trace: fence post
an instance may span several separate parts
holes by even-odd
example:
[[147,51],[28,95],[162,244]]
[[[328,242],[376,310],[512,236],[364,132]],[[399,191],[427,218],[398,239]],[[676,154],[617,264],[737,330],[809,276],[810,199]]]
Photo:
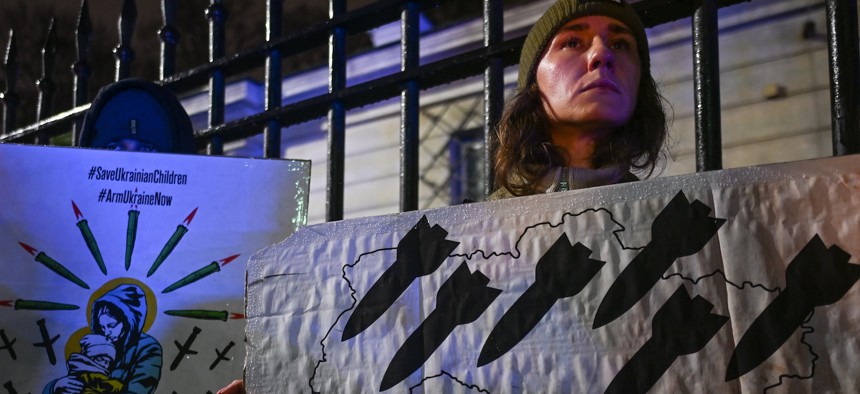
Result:
[[858,28],[857,23],[858,13],[856,0],[826,0],[828,49],[830,66],[830,83],[833,155],[843,155],[860,153],[860,122],[858,122],[858,111],[860,111],[860,76],[860,55],[858,55]]
[[[77,58],[72,67],[73,75],[73,88],[72,107],[74,108],[88,101],[88,83],[91,70],[87,59],[89,50],[92,33],[92,29],[87,0],[82,0],[82,2],[76,26],[76,52]],[[71,142],[72,146],[79,146],[82,121],[82,119],[78,119],[74,122]]]
[[[53,96],[55,89],[55,85],[51,77],[54,69],[57,39],[56,36],[56,21],[53,17],[50,21],[47,36],[41,50],[41,77],[36,82],[38,89],[38,99],[36,111],[36,121],[37,123],[48,116],[50,114],[53,102]],[[44,132],[39,132],[36,137],[36,144],[43,145],[48,145],[50,141],[49,136]]]
[[[327,196],[326,221],[343,220],[344,190],[345,146],[345,107],[343,101],[335,100],[330,104],[328,112],[328,151]],[[329,34],[329,93],[334,93],[346,87],[346,33],[344,27],[334,26]],[[330,0],[330,7],[329,16],[332,20],[346,11],[346,0]]]
[[[266,76],[265,81],[266,89],[265,110],[274,110],[281,107],[282,95],[282,56],[280,50],[272,48],[268,50],[266,62]],[[279,39],[282,34],[282,18],[283,0],[267,0],[266,35],[267,43],[271,44]],[[281,127],[278,118],[273,118],[267,122],[264,134],[264,156],[268,158],[277,158],[281,156]]]
[[[211,0],[210,6],[206,9],[206,16],[209,21],[210,51],[209,61],[211,62],[223,57],[225,53],[225,26],[227,17],[227,13],[222,0]],[[223,70],[219,67],[212,70],[210,77],[209,86],[210,107],[209,112],[209,128],[224,124],[225,96],[225,78]],[[210,140],[207,147],[207,154],[212,155],[223,155],[223,137],[219,135],[213,135]]]
[[722,165],[721,127],[719,71],[719,50],[717,18],[718,5],[716,0],[698,0],[696,9],[693,16],[693,46],[695,101],[696,148],[696,168],[698,172],[721,169]]
[[17,110],[18,102],[17,87],[19,67],[19,63],[17,47],[14,35],[14,31],[10,29],[9,34],[9,39],[4,64],[6,75],[6,88],[2,95],[2,99],[4,104],[4,134],[12,131],[15,127],[17,120]]
[[[418,191],[419,173],[418,169],[419,127],[419,112],[420,108],[419,99],[420,87],[418,81],[414,78],[406,81],[401,92],[401,153],[400,208],[401,212],[413,211],[418,209]],[[402,12],[401,27],[401,70],[405,72],[417,68],[420,60],[419,48],[420,42],[420,7],[417,1],[410,0],[406,2]]]
[[176,65],[176,46],[180,38],[180,34],[176,29],[174,24],[176,15],[177,0],[162,0],[162,13],[164,24],[158,33],[161,43],[160,75],[159,78],[163,80],[171,76],[175,73]]
[[[484,153],[485,157],[484,178],[484,196],[479,196],[485,198],[494,191],[494,179],[495,175],[494,162],[494,156],[497,139],[495,131],[502,113],[504,101],[504,61],[499,55],[488,58],[484,76]],[[494,50],[496,46],[501,44],[504,40],[503,29],[503,10],[501,0],[484,0],[484,45],[488,51]]]
[[135,54],[131,46],[134,29],[137,17],[137,12],[134,0],[124,0],[119,21],[119,44],[114,50],[116,62],[116,72],[115,79],[118,81],[130,77],[131,73],[131,64],[134,59]]

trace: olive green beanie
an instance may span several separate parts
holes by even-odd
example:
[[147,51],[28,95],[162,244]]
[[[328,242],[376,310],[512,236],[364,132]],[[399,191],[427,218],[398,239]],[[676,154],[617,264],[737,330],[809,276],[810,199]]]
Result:
[[611,17],[625,24],[632,31],[636,41],[643,74],[650,74],[650,59],[647,40],[643,24],[633,7],[622,0],[557,0],[535,24],[529,32],[522,49],[519,66],[518,86],[520,90],[534,80],[536,67],[545,48],[560,28],[571,20],[581,17],[595,15]]

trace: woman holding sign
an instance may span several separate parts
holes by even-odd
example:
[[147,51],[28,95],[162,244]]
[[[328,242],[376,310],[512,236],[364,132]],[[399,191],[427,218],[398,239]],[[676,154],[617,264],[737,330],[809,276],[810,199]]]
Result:
[[[612,184],[637,180],[630,170],[640,170],[650,175],[654,170],[667,133],[666,118],[656,84],[650,74],[650,58],[643,24],[632,7],[621,0],[560,0],[548,9],[531,30],[524,44],[520,60],[518,92],[508,103],[498,128],[499,146],[495,157],[497,190],[489,197],[495,199]],[[243,381],[235,381],[221,390],[218,394],[239,394],[244,392]]]

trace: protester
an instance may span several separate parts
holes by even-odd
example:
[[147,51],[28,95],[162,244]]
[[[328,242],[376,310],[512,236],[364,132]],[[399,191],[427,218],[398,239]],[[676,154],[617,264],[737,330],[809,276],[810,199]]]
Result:
[[[649,176],[656,166],[667,132],[666,117],[656,85],[650,73],[650,56],[644,26],[633,8],[621,0],[559,0],[541,17],[528,34],[520,57],[518,91],[508,102],[498,128],[499,146],[495,155],[497,189],[489,198],[496,199],[633,181],[639,179],[629,170],[643,170]],[[234,381],[217,394],[240,394],[245,392],[243,381]]]
[[560,0],[549,8],[528,34],[520,57],[518,91],[508,102],[498,128],[499,145],[495,157],[497,190],[489,197],[495,199],[627,182],[639,179],[629,171],[640,170],[647,176],[653,173],[667,134],[666,118],[659,93],[650,72],[650,56],[643,24],[631,6],[619,0]]
[[99,92],[85,116],[79,146],[114,150],[175,153],[198,153],[190,118],[176,97],[166,88],[153,83],[138,79],[125,79],[102,88]]

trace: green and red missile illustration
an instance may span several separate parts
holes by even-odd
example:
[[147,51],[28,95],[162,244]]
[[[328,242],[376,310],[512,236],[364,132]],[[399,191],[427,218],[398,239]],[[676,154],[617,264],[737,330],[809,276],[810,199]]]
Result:
[[69,310],[77,310],[81,307],[74,305],[48,301],[30,300],[25,300],[19,299],[17,300],[10,300],[0,301],[0,306],[12,307],[16,310],[35,310],[46,311]]
[[183,287],[200,280],[216,272],[220,272],[220,268],[228,264],[237,258],[240,255],[238,254],[220,260],[221,264],[219,267],[218,261],[214,261],[207,265],[195,271],[167,287],[161,293],[168,293]]
[[91,254],[92,254],[102,273],[106,275],[107,271],[103,258],[95,238],[86,220],[78,207],[72,199],[72,205],[75,216],[78,221],[77,225]]
[[188,230],[187,226],[189,226],[199,208],[195,208],[185,219],[183,222],[178,225],[175,231],[169,239],[155,260],[148,272],[147,277],[152,276],[159,267],[174,249]]
[[132,255],[136,240],[136,236],[138,224],[138,220],[140,213],[138,210],[132,208],[128,212],[128,220],[126,238],[125,267],[127,272],[130,268]]
[[89,286],[82,280],[71,272],[64,266],[46,254],[42,251],[39,251],[35,248],[22,242],[18,242],[26,251],[35,257],[35,260],[59,275],[85,289],[89,289]]
[[168,310],[164,312],[166,315],[203,320],[214,320],[227,321],[228,319],[233,320],[238,320],[246,318],[244,314],[236,313],[232,313],[225,311],[201,310]]

